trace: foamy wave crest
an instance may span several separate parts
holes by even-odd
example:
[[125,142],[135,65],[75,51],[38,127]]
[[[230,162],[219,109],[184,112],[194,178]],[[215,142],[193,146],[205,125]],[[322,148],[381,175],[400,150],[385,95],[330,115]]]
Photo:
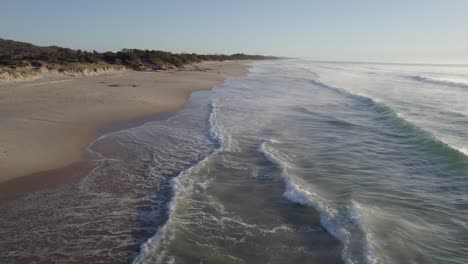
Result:
[[441,79],[437,79],[421,76],[408,76],[410,79],[415,80],[421,82],[439,85],[451,86],[453,87],[464,88],[468,89],[468,83],[464,83],[460,82],[452,81]]
[[467,156],[468,156],[468,148],[460,148],[459,151],[460,151]]
[[213,141],[216,142],[219,147],[225,151],[232,151],[236,150],[236,145],[235,147],[230,135],[225,132],[225,128],[220,124],[219,119],[219,112],[221,108],[221,102],[219,98],[213,97],[210,102],[210,106],[209,129],[209,134]]
[[[373,105],[387,113],[394,116],[400,123],[408,124],[423,135],[430,139],[435,143],[448,148],[455,151],[460,154],[468,156],[468,150],[466,147],[462,147],[456,146],[447,142],[444,138],[437,135],[432,131],[413,122],[413,120],[401,113],[396,111],[385,103],[378,99],[365,94],[354,93],[342,88],[331,86],[316,80],[308,80],[312,83],[318,86],[335,91],[346,96],[349,96],[368,103]],[[415,77],[420,77],[418,76],[412,76]]]
[[[157,252],[160,248],[163,242],[169,243],[171,239],[170,229],[173,221],[173,217],[172,217],[177,205],[177,201],[183,197],[191,192],[192,188],[192,184],[188,184],[187,176],[198,171],[205,166],[206,162],[210,159],[211,155],[209,155],[201,161],[193,166],[181,172],[177,176],[170,180],[170,184],[172,191],[173,197],[168,205],[168,214],[169,216],[167,221],[164,225],[160,227],[156,234],[141,246],[140,253],[133,262],[135,264],[139,264],[150,263],[145,260],[148,258],[155,256],[154,252]],[[157,263],[164,257],[164,253],[159,255]],[[151,263],[153,263],[154,259],[151,259]],[[166,241],[162,240],[166,239]]]
[[[170,185],[172,192],[172,198],[168,206],[168,219],[166,223],[158,229],[157,233],[146,242],[141,245],[140,252],[133,262],[135,264],[156,263],[160,263],[166,256],[164,251],[160,252],[163,245],[168,243],[172,240],[174,235],[169,233],[174,220],[173,215],[177,206],[177,202],[185,197],[192,192],[195,181],[193,178],[187,176],[200,171],[210,159],[215,154],[222,150],[223,146],[223,141],[220,135],[219,128],[216,121],[217,119],[216,102],[213,97],[210,104],[209,129],[209,133],[212,139],[218,144],[218,148],[214,149],[209,155],[199,162],[185,170],[181,172],[175,177],[170,180]],[[155,254],[155,252],[159,252],[159,254]]]
[[380,263],[378,256],[374,253],[375,251],[373,244],[374,241],[373,236],[370,232],[365,229],[367,229],[360,219],[362,219],[360,211],[366,210],[365,209],[365,207],[355,201],[351,201],[352,205],[351,214],[353,220],[354,218],[356,223],[362,231],[363,229],[364,231],[367,242],[364,246],[364,256],[367,263],[374,264]]
[[[321,197],[315,193],[312,192],[301,187],[288,172],[287,164],[275,155],[273,150],[269,149],[266,145],[266,142],[263,142],[258,149],[268,160],[279,167],[282,171],[281,176],[285,185],[285,190],[283,194],[287,199],[293,202],[312,207],[320,213],[320,220],[321,224],[327,231],[330,234],[340,241],[341,241],[343,246],[342,253],[342,258],[345,263],[350,264],[359,263],[361,262],[350,249],[350,244],[352,241],[352,232],[361,227],[358,215],[352,205],[348,211],[344,216],[331,206]],[[378,257],[373,253],[371,245],[370,247],[365,240],[362,250],[364,251],[361,254],[367,263],[371,264],[378,263]]]
[[220,146],[222,146],[223,142],[220,135],[220,129],[217,123],[218,116],[217,107],[218,109],[218,104],[217,99],[213,97],[210,102],[210,106],[209,127],[209,134],[212,139]]

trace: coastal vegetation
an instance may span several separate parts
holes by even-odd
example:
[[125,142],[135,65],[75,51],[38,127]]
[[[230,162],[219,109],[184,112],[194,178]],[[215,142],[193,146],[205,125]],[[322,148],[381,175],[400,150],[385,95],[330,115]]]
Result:
[[174,53],[156,50],[126,49],[116,52],[109,51],[104,52],[77,50],[55,46],[42,47],[28,43],[2,39],[0,37],[0,73],[15,73],[32,72],[42,70],[55,70],[59,72],[68,72],[89,70],[97,72],[101,69],[106,68],[120,69],[127,68],[139,71],[146,71],[163,70],[180,68],[187,64],[205,61],[248,60],[276,59],[275,57],[258,55],[248,55],[241,53],[229,55],[221,55],[217,54],[201,55],[193,53]]

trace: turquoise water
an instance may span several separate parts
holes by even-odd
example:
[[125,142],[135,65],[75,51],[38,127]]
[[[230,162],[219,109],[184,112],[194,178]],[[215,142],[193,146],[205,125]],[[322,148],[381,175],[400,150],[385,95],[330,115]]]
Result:
[[82,262],[93,263],[418,263],[467,263],[468,250],[468,66],[446,66],[346,63],[323,63],[300,60],[255,62],[248,76],[229,79],[211,91],[195,92],[187,106],[170,117],[149,122],[142,126],[106,134],[91,144],[89,150],[96,158],[97,168],[81,181],[71,186],[34,193],[13,202],[1,204],[0,259],[7,263],[21,263],[27,260],[53,260],[60,263]]

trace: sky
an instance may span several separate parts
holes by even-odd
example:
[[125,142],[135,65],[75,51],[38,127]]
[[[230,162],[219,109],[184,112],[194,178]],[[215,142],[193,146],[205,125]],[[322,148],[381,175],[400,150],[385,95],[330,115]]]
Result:
[[153,49],[166,51],[213,54],[217,53],[230,54],[240,52],[244,53],[306,58],[314,60],[422,63],[443,63],[468,64],[468,0],[325,0],[321,1],[307,0],[216,0],[133,0],[40,0],[0,0],[0,38],[24,41],[43,46],[54,45],[84,50],[115,51],[125,48]]

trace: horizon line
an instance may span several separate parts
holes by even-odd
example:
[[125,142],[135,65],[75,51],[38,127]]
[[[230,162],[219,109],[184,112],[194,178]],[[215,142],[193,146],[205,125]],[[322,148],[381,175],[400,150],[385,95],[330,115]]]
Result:
[[[235,52],[230,55],[236,54],[258,55],[260,56],[275,57],[279,59],[299,59],[308,61],[312,62],[323,63],[342,63],[365,64],[382,64],[405,65],[410,65],[443,66],[457,66],[468,67],[468,63],[440,63],[428,62],[424,63],[420,62],[398,62],[392,61],[388,62],[378,61],[369,61],[339,60],[314,59],[302,57],[293,57],[277,55],[273,55],[255,54],[251,54],[243,52]],[[50,45],[47,44],[43,46],[40,44],[34,44],[36,43],[20,40],[16,40],[5,38],[0,37],[0,39],[13,41],[26,43],[41,47],[55,47],[66,48],[74,50],[80,50],[90,52],[96,51],[101,53],[110,52],[117,52],[121,51],[125,49],[131,50],[132,49],[149,50],[153,50],[157,51],[157,49],[137,48],[122,48],[118,50],[107,49],[107,50],[93,50],[77,48],[63,46],[59,46],[54,44]],[[166,52],[184,54],[184,53],[189,54],[198,53],[194,52],[179,51],[181,52],[161,50]],[[229,55],[228,53],[207,53],[203,54],[199,54],[200,55]]]
[[343,63],[364,64],[384,64],[405,65],[416,65],[437,66],[461,66],[468,67],[468,63],[433,63],[429,62],[425,63],[421,62],[398,62],[392,61],[394,62],[372,61],[366,61],[344,60],[329,60],[319,59],[321,60],[307,58],[295,57],[284,57],[278,56],[276,57],[287,59],[297,59],[320,63]]

